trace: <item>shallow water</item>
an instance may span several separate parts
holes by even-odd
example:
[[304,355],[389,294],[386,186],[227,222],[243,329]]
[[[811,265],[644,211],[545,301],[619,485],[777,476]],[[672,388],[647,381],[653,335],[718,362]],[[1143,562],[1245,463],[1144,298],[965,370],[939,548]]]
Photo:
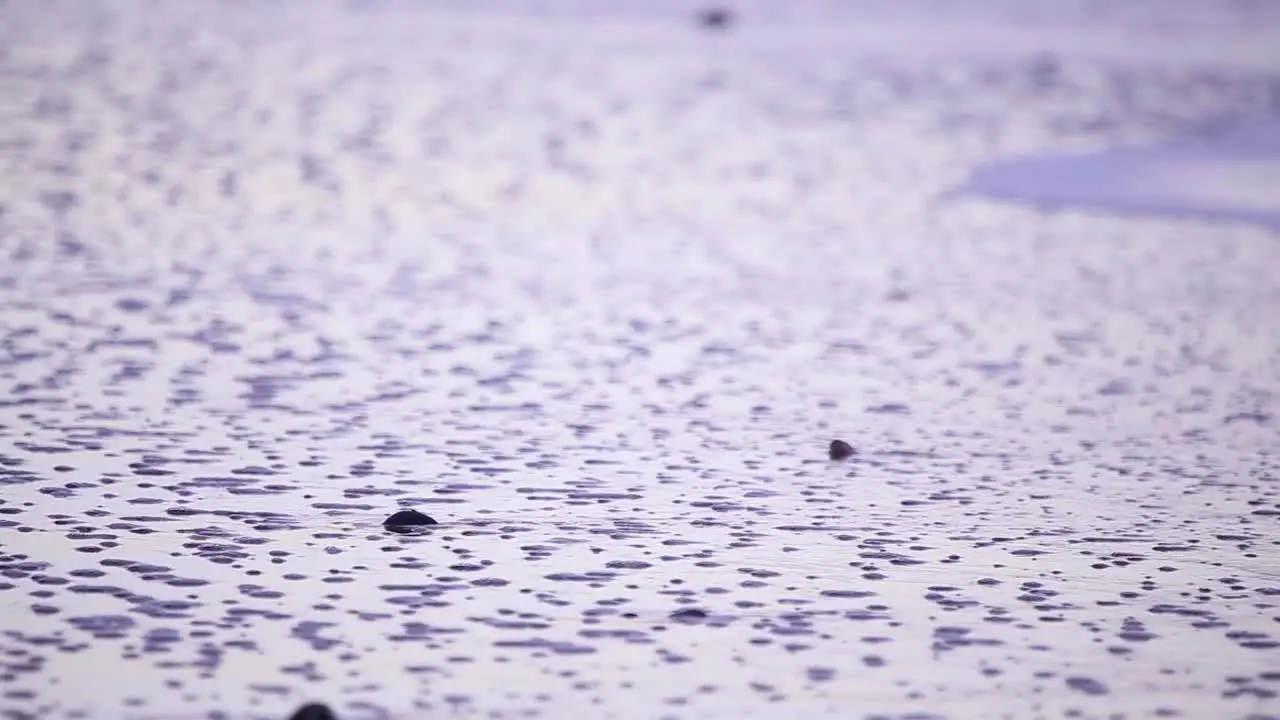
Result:
[[[688,5],[647,6],[615,15],[467,12],[395,3],[279,4],[255,15],[236,3],[6,5],[0,11],[4,192],[0,206],[0,708],[8,717],[282,717],[310,698],[332,703],[344,717],[1279,717],[1280,494],[1275,419],[1280,388],[1280,242],[1267,226],[1229,218],[1123,217],[1070,206],[1053,211],[948,195],[978,168],[1007,157],[1162,146],[1226,122],[1275,119],[1280,79],[1260,6],[1192,4],[1145,30],[1141,17],[1092,17],[1072,4],[973,4],[967,21],[931,28],[926,3],[855,11],[815,3],[753,27],[750,5],[726,33],[699,31]],[[380,521],[400,506],[424,510],[443,523],[418,536],[386,533]],[[839,436],[860,450],[843,464],[825,460],[827,442]],[[884,40],[914,29],[938,40],[913,47]]]
[[953,196],[981,195],[1051,207],[1076,206],[1135,213],[1217,218],[1255,223],[1280,230],[1280,125],[1263,124],[1223,130],[1208,136],[1157,147],[1113,149],[1087,154],[1031,157],[1000,161],[979,169]]

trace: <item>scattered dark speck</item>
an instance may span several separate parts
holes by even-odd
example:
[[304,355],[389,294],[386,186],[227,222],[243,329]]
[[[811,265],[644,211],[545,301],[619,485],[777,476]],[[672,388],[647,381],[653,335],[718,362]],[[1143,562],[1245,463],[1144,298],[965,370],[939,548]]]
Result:
[[1108,694],[1109,690],[1107,686],[1101,682],[1091,678],[1080,676],[1073,676],[1066,679],[1067,686],[1074,690],[1091,695],[1103,695]]
[[720,7],[710,7],[702,10],[698,15],[698,23],[704,28],[710,30],[726,30],[734,22],[734,16],[728,9]]
[[694,622],[707,619],[710,615],[708,611],[698,608],[683,608],[675,611],[670,614],[671,619],[684,622]]

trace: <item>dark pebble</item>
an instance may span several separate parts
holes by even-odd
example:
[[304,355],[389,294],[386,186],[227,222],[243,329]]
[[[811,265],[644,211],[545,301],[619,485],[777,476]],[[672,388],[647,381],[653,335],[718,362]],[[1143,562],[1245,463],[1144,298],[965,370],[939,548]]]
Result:
[[834,440],[830,443],[829,450],[829,457],[833,460],[843,460],[848,458],[855,454],[854,448],[847,443],[841,440]]
[[671,619],[681,621],[693,621],[706,619],[709,615],[708,611],[697,608],[684,608],[673,612],[669,615]]
[[301,707],[291,715],[289,720],[336,720],[336,716],[333,712],[327,705],[320,703],[310,703]]
[[715,7],[703,9],[698,16],[698,23],[704,28],[711,30],[724,30],[733,22],[733,16],[727,9]]
[[384,527],[394,530],[401,528],[408,528],[434,525],[438,524],[436,520],[422,513],[415,510],[401,510],[388,517],[384,522]]

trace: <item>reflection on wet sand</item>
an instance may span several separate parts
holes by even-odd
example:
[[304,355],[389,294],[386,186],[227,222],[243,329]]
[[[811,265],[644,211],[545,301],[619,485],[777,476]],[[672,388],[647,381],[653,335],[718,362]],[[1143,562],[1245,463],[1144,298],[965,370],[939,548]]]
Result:
[[1027,202],[1042,206],[1094,208],[1164,216],[1180,216],[1250,222],[1280,230],[1280,125],[1251,125],[1163,146],[1110,150],[1087,155],[1045,156],[1002,161],[978,169],[961,190],[966,193]]

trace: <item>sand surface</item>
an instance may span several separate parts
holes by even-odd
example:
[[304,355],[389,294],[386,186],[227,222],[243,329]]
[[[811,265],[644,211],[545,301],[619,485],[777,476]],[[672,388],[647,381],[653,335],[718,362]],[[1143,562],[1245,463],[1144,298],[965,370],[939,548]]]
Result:
[[[1271,127],[1280,114],[1278,3],[951,3],[738,3],[726,28],[700,28],[695,4],[285,2],[0,1],[0,714],[7,718],[282,718],[307,699],[330,702],[344,718],[1280,718],[1280,254],[1273,154],[1232,151],[1230,127]],[[387,534],[381,519],[406,506],[442,521],[423,535]],[[834,437],[859,450],[844,463],[825,458]]]

